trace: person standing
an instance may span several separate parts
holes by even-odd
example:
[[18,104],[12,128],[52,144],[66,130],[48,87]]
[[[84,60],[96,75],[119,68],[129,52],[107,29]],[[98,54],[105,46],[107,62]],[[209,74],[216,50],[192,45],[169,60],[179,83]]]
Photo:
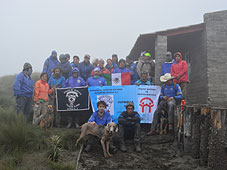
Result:
[[132,59],[128,56],[126,58],[126,67],[130,69],[133,73],[133,76],[131,76],[131,84],[133,84],[138,80],[137,65],[138,64],[134,63]]
[[171,68],[172,66],[175,62],[175,60],[173,60],[172,55],[172,53],[168,51],[166,54],[166,60],[162,65],[161,72],[161,76],[165,75],[167,73],[171,73]]
[[[72,88],[77,87],[86,86],[86,82],[80,77],[79,76],[79,70],[78,68],[74,68],[72,71],[72,76],[69,77],[65,82],[64,86],[62,87],[67,88],[71,87]],[[77,128],[81,127],[79,125],[79,116],[80,112],[77,111],[77,113],[70,111],[72,112],[68,112],[67,118],[68,122],[68,126],[67,124],[66,128],[71,128],[73,124],[73,119],[75,119],[75,127]]]
[[70,63],[72,70],[75,68],[79,68],[79,62],[80,60],[78,56],[73,56],[73,62],[71,62],[71,65]]
[[87,81],[87,80],[91,75],[91,73],[93,69],[94,68],[90,62],[90,57],[87,53],[84,57],[84,61],[79,64],[79,69],[81,77],[86,81]]
[[34,95],[34,100],[35,104],[34,107],[33,124],[38,125],[39,125],[40,122],[43,116],[47,113],[49,97],[48,95],[52,93],[54,90],[54,88],[50,89],[49,90],[49,86],[47,82],[48,77],[47,73],[41,73],[40,78],[35,84]]
[[52,51],[51,56],[45,60],[43,68],[43,71],[41,72],[46,72],[48,75],[48,79],[49,79],[52,73],[54,68],[58,65],[59,65],[59,62],[57,58],[57,53],[56,51]]
[[15,81],[13,86],[14,96],[16,96],[16,107],[17,113],[18,113],[22,112],[25,116],[26,120],[29,120],[31,116],[32,110],[32,104],[33,86],[33,80],[31,79],[32,69],[32,65],[29,63],[25,63],[23,67],[23,71],[16,76]]
[[71,71],[71,67],[69,62],[67,60],[66,56],[63,54],[62,53],[59,57],[60,62],[58,66],[59,67],[60,67],[62,72],[62,76],[66,77],[64,78],[67,79],[68,78]]
[[111,72],[109,73],[112,73],[114,68],[112,62],[113,61],[109,58],[108,60],[107,58],[107,63],[105,67],[106,68]]
[[182,54],[180,52],[176,52],[174,55],[176,62],[172,65],[171,70],[171,74],[174,78],[174,83],[176,83],[180,85],[183,94],[183,98],[186,99],[187,95],[186,92],[188,80],[188,65],[186,61],[182,60]]
[[[98,66],[100,69],[101,76],[103,74],[110,74],[110,71],[106,68],[104,66],[104,60],[102,59],[99,60],[99,65]],[[94,76],[94,68],[91,73],[91,76]]]

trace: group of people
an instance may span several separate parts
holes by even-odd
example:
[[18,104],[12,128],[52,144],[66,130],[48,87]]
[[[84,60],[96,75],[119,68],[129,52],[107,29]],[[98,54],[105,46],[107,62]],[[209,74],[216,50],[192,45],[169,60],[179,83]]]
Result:
[[[112,58],[107,59],[107,63],[104,68],[105,63],[103,59],[94,59],[92,63],[90,63],[90,56],[86,54],[83,61],[81,62],[79,56],[74,56],[72,62],[70,63],[70,54],[61,54],[58,60],[56,51],[52,51],[51,56],[46,59],[40,78],[33,88],[33,81],[31,78],[32,70],[32,66],[29,62],[24,64],[22,72],[16,76],[13,88],[16,99],[16,106],[17,112],[23,112],[28,119],[32,111],[32,98],[33,96],[34,105],[33,124],[38,124],[42,118],[42,115],[46,113],[48,104],[55,105],[55,93],[53,93],[55,88],[79,87],[84,86],[106,86],[106,81],[102,76],[102,74],[118,73],[124,73],[129,72],[131,76],[131,85],[153,85],[152,81],[154,77],[154,73],[155,63],[152,59],[150,53],[143,53],[136,64],[130,57],[126,57],[126,60],[122,59],[118,60],[118,56],[113,53]],[[160,81],[164,83],[161,87],[160,101],[156,111],[155,111],[152,125],[148,135],[155,134],[155,130],[159,121],[160,112],[163,106],[167,106],[169,131],[172,131],[173,127],[173,109],[176,102],[182,99],[186,99],[186,86],[188,82],[188,66],[186,61],[182,60],[182,54],[179,52],[175,53],[173,58],[171,52],[166,52],[166,60],[162,65]],[[132,130],[136,148],[136,151],[140,152],[140,116],[134,109],[134,103],[128,103],[125,110],[119,117],[119,122],[121,141],[120,150],[125,151],[124,138],[125,134],[131,134],[129,133],[123,133],[127,130]],[[103,112],[100,105],[98,105],[98,111],[93,113],[91,117],[88,121],[98,123],[96,124],[104,126],[111,120],[103,119]],[[68,127],[72,127],[72,120],[73,112],[68,117]],[[100,104],[106,107],[105,102]],[[79,127],[78,122],[76,122],[76,126]],[[59,114],[56,115],[60,118]]]

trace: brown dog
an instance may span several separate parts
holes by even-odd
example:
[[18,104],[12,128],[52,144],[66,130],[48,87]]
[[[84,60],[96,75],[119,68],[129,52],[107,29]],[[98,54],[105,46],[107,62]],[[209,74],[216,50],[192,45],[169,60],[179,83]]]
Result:
[[47,128],[45,129],[50,128],[54,127],[53,126],[54,116],[53,106],[52,105],[48,105],[48,109],[46,114],[42,116],[44,117],[41,118],[40,125],[41,128]]
[[106,126],[104,128],[104,133],[101,137],[99,131],[99,126],[96,124],[86,123],[81,126],[81,132],[80,136],[77,140],[76,142],[76,146],[77,146],[81,139],[87,140],[88,139],[88,135],[93,135],[98,137],[101,138],[101,143],[104,155],[105,158],[113,156],[109,153],[110,140],[112,136],[115,132],[118,132],[118,127],[116,123],[112,122],[111,122]]

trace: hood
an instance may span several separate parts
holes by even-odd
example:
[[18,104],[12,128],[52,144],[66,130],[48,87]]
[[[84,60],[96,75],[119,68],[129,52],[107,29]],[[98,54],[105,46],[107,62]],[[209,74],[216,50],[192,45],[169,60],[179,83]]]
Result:
[[174,55],[174,57],[177,55],[181,56],[180,57],[180,62],[182,59],[182,54],[180,52],[176,52]]

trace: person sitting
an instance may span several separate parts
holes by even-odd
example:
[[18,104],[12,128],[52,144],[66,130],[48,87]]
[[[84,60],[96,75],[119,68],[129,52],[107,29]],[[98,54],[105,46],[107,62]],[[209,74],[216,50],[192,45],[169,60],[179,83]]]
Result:
[[[64,86],[62,87],[66,88],[71,87],[71,88],[76,87],[86,86],[86,82],[80,77],[78,76],[79,74],[79,69],[75,67],[72,71],[72,73],[73,75],[68,78],[65,82]],[[75,120],[75,127],[78,128],[79,128],[79,116],[80,112],[77,111],[77,113],[71,112],[67,112],[68,126],[67,124],[66,128],[71,128],[73,124],[73,117]]]
[[151,81],[149,80],[148,79],[148,73],[146,72],[142,72],[141,75],[141,79],[137,80],[135,83],[135,85],[139,85],[137,86],[142,85],[151,85]]
[[168,118],[169,131],[172,133],[173,133],[173,129],[174,111],[174,107],[176,104],[176,100],[181,100],[183,97],[181,89],[179,85],[174,83],[173,82],[173,78],[170,73],[166,73],[165,75],[160,77],[160,81],[163,83],[164,83],[161,87],[160,100],[161,100],[155,112],[154,111],[153,121],[151,126],[151,130],[147,133],[147,135],[151,135],[156,134],[155,130],[156,130],[158,122],[159,122],[159,117],[161,110],[165,104],[167,106]]
[[133,137],[134,139],[136,152],[141,152],[140,141],[140,114],[139,116],[138,112],[134,111],[134,104],[131,102],[129,102],[126,106],[126,111],[123,111],[118,118],[119,125],[120,141],[120,149],[122,152],[126,152],[125,142],[124,141],[125,137]]
[[[99,101],[98,103],[97,101],[97,106],[98,110],[94,112],[91,116],[88,121],[89,122],[94,125],[96,124],[99,125],[99,129],[100,133],[104,133],[104,126],[105,126],[109,123],[111,122],[111,117],[110,113],[105,111],[106,105],[107,104],[103,101]],[[96,138],[95,136],[91,136],[88,140],[87,143],[85,150],[87,152],[91,151],[93,143],[95,142]]]
[[94,70],[94,75],[93,77],[89,77],[87,81],[87,85],[90,86],[105,86],[107,85],[106,82],[105,78],[101,77],[100,74],[101,74],[100,72],[100,68],[96,67]]

